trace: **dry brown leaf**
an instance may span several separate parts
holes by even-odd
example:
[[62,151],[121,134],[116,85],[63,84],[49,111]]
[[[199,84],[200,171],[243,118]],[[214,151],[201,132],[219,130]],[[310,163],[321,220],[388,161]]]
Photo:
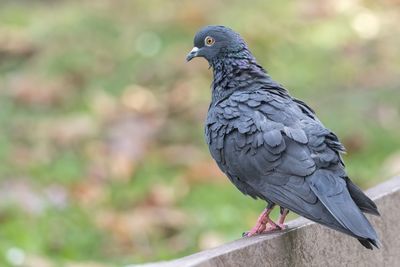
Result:
[[168,184],[157,183],[152,185],[148,194],[144,199],[142,203],[146,205],[155,206],[172,206],[176,203],[178,199],[182,197],[188,193],[188,187],[180,181],[178,187],[178,184],[172,184],[166,185]]
[[162,116],[147,116],[136,114],[127,114],[117,119],[108,126],[108,138],[106,142],[109,168],[112,177],[118,179],[127,180],[132,176],[136,163],[141,160],[154,138],[157,132],[159,131],[164,120]]
[[132,111],[143,113],[152,113],[156,111],[157,107],[157,100],[154,94],[150,89],[134,84],[133,84],[126,87],[123,92],[120,100],[124,107]]
[[210,182],[223,183],[227,182],[227,178],[225,176],[214,161],[210,160],[203,160],[205,161],[200,161],[190,166],[185,174],[185,177],[188,181],[196,183],[201,182]]
[[8,83],[7,94],[16,102],[23,105],[43,107],[46,107],[59,105],[66,101],[70,96],[72,91],[69,87],[68,83],[61,79],[56,79],[52,80],[44,79],[36,77],[24,75],[20,75],[18,76],[14,76],[10,79]]
[[37,51],[37,47],[35,47],[31,41],[23,33],[10,28],[6,28],[0,27],[0,58],[7,57],[28,57],[32,55]]
[[111,233],[116,242],[123,246],[132,246],[133,243],[138,242],[138,243],[142,242],[141,240],[145,239],[157,232],[166,233],[172,230],[177,231],[189,222],[186,214],[182,211],[174,208],[158,207],[153,207],[149,206],[147,207],[141,207],[131,211],[123,213],[122,212],[106,211],[97,214],[95,220],[98,226],[99,227]]
[[72,189],[71,193],[74,198],[75,199],[84,206],[94,206],[105,201],[107,197],[108,192],[105,184],[95,181],[87,179],[87,180],[81,182],[75,185]]
[[167,102],[168,100],[169,109],[173,111],[179,111],[185,109],[186,109],[192,105],[194,101],[195,91],[190,83],[186,82],[180,82],[176,84],[175,85],[171,91],[169,92]]
[[355,153],[359,152],[364,149],[367,144],[366,139],[363,133],[361,132],[352,132],[354,133],[350,133],[343,138],[343,143],[346,148],[347,151],[351,153]]
[[197,147],[193,145],[187,144],[175,144],[160,148],[159,152],[168,163],[171,164],[192,165],[199,161],[203,160],[206,154]]
[[100,118],[101,121],[107,121],[117,116],[118,110],[118,106],[116,98],[104,90],[100,89],[96,89],[88,98],[89,105],[92,111],[95,113],[96,117]]
[[180,25],[185,25],[189,28],[198,27],[198,25],[202,25],[206,23],[207,19],[204,15],[208,12],[204,12],[202,9],[206,7],[208,5],[204,5],[204,1],[203,4],[199,5],[199,2],[193,1],[189,1],[187,2],[182,2],[181,5],[184,4],[184,6],[177,9],[176,10],[176,19],[181,22]]
[[0,184],[0,203],[4,206],[17,206],[31,214],[41,214],[45,209],[49,207],[64,208],[68,203],[69,195],[65,188],[58,185],[52,185],[42,188],[38,188],[27,179],[14,179],[5,181]]
[[52,119],[44,120],[37,123],[34,132],[37,136],[35,137],[41,140],[51,140],[58,145],[65,146],[69,146],[75,143],[77,143],[85,139],[95,136],[98,131],[98,126],[95,120],[91,116],[84,114],[79,114],[71,116]]

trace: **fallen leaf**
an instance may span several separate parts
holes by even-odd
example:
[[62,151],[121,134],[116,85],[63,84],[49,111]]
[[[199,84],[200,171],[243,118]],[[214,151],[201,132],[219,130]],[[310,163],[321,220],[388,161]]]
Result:
[[160,153],[167,162],[172,165],[188,165],[186,166],[192,165],[199,161],[204,160],[205,155],[206,154],[197,147],[193,145],[187,144],[175,144],[173,145],[165,146],[160,149]]
[[104,202],[107,198],[107,192],[106,185],[100,182],[87,179],[75,185],[74,185],[71,191],[72,197],[78,201],[82,206],[90,207],[98,205]]
[[150,89],[137,85],[133,84],[125,88],[121,96],[121,102],[127,109],[138,112],[143,113],[152,113],[156,111],[157,107],[157,100],[154,94]]
[[52,79],[52,80],[26,75],[16,75],[11,77],[8,81],[7,91],[6,92],[12,100],[13,99],[16,103],[23,105],[41,107],[50,107],[59,105],[65,102],[71,95],[72,91],[69,87],[69,84],[65,81],[61,79]]
[[223,183],[227,182],[227,178],[225,176],[214,161],[210,160],[203,160],[205,161],[200,161],[190,166],[184,175],[185,178],[189,181],[194,183],[211,182],[219,183]]
[[34,46],[33,42],[22,32],[14,29],[4,27],[0,27],[0,58],[13,57],[20,57],[24,58],[32,56],[38,49],[38,48]]
[[0,183],[0,200],[1,206],[17,206],[24,210],[28,213],[36,215],[43,213],[47,207],[65,208],[69,200],[69,196],[67,191],[65,188],[55,184],[43,188],[39,188],[30,182],[29,179],[14,179],[12,180],[7,180]]
[[135,169],[135,166],[139,160],[141,160],[151,143],[154,139],[157,132],[161,129],[164,119],[162,116],[148,116],[136,114],[127,114],[116,119],[107,128],[108,130],[106,143],[109,167],[111,174],[111,176],[117,179],[128,180],[132,175]]
[[155,233],[167,234],[171,231],[177,231],[187,224],[189,220],[184,212],[176,208],[156,207],[146,206],[148,207],[139,207],[133,210],[125,212],[103,211],[97,214],[95,220],[98,226],[99,227],[109,232],[120,246],[126,246],[131,247],[135,242],[139,246],[145,240]]

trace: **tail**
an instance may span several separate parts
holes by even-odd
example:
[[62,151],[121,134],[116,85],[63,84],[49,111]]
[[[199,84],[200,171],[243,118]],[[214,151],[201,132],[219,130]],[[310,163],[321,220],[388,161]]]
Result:
[[[378,248],[380,243],[376,232],[370,223],[361,211],[351,196],[345,180],[335,176],[330,170],[322,170],[320,169],[306,179],[309,184],[311,189],[322,203],[332,215],[340,225],[342,227],[356,237],[364,247],[371,249],[373,245]],[[367,211],[375,209],[370,209],[370,206],[365,205],[360,205],[364,208],[368,207]],[[365,204],[362,200],[359,202]],[[361,194],[355,194],[358,196]]]
[[380,244],[379,240],[365,239],[358,239],[358,240],[365,248],[373,250],[373,246],[374,246],[379,249],[380,248]]
[[380,216],[380,214],[375,203],[367,196],[363,193],[361,189],[353,183],[352,182],[347,176],[345,179],[346,180],[347,188],[352,198],[357,205],[360,209],[361,211],[374,215]]

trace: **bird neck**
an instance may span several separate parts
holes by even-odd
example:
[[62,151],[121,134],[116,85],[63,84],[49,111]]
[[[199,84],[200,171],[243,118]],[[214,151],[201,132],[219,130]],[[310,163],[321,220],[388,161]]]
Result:
[[228,97],[233,93],[237,91],[249,91],[263,88],[262,89],[279,92],[279,94],[287,95],[287,91],[270,77],[266,71],[257,62],[253,55],[248,50],[244,50],[239,53],[231,54],[226,54],[220,58],[216,58],[210,62],[210,65],[213,69],[213,75],[214,77],[212,85],[212,102],[217,102]]

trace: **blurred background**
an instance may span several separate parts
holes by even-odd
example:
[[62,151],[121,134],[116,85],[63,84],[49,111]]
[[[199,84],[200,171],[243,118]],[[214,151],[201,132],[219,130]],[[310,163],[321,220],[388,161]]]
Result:
[[119,266],[178,257],[239,238],[243,232],[252,226],[265,204],[242,195],[219,171],[209,155],[203,136],[203,123],[210,99],[211,73],[205,60],[197,59],[187,64],[184,57],[192,47],[194,34],[202,25],[223,24],[240,32],[259,61],[273,77],[288,88],[293,96],[304,100],[313,107],[324,124],[337,133],[349,151],[345,158],[350,177],[365,189],[383,181],[400,172],[400,11],[400,2],[396,0],[369,1],[355,0],[295,1],[152,1],[129,1],[97,0],[78,1],[0,0],[0,266],[81,266],[90,267]]

